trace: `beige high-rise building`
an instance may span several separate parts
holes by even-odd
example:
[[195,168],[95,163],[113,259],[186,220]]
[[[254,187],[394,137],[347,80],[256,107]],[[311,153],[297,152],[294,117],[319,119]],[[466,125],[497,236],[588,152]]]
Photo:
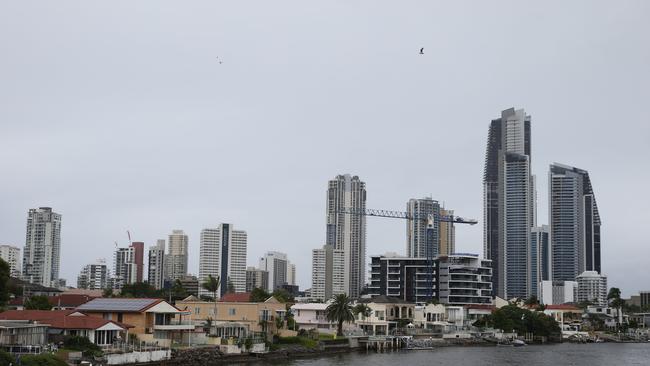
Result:
[[20,248],[9,245],[0,245],[0,256],[3,260],[9,264],[10,270],[10,275],[13,277],[20,277]]
[[315,299],[326,300],[337,294],[346,293],[345,288],[346,279],[344,274],[345,270],[345,254],[343,250],[339,250],[330,245],[326,245],[321,248],[312,250],[312,278],[311,297]]
[[188,274],[188,237],[183,230],[173,230],[168,239],[168,252],[165,257],[166,269],[167,267],[166,276],[169,281],[174,281],[182,278]]
[[[447,222],[441,221],[439,233],[440,239],[439,246],[440,244],[440,255],[445,255],[449,256],[455,253],[455,227],[451,222]],[[441,208],[440,213],[441,216],[453,216],[454,212],[455,211]]]

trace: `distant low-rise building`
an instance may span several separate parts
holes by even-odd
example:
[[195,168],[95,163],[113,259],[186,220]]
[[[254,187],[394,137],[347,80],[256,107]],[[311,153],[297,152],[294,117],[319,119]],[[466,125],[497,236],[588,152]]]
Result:
[[607,277],[595,271],[585,271],[576,278],[576,281],[578,285],[577,294],[577,302],[589,302],[594,305],[602,307],[607,307]]

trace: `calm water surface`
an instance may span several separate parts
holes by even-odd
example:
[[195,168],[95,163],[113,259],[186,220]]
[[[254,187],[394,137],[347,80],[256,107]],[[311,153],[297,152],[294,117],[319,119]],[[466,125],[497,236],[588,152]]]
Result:
[[569,365],[584,366],[637,365],[650,366],[650,343],[645,344],[568,344],[529,346],[516,348],[510,347],[444,347],[433,350],[411,351],[397,351],[380,354],[372,352],[367,353],[355,353],[308,359],[303,359],[278,362],[257,363],[254,365],[273,365],[314,366],[336,365],[345,366],[359,365],[368,366],[417,366],[421,365],[460,366],[505,365],[550,366]]

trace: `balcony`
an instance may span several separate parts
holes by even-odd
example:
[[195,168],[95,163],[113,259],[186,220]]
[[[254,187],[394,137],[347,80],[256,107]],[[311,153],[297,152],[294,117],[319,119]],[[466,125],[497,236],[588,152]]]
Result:
[[153,326],[153,330],[164,331],[187,330],[194,330],[195,326],[188,319],[184,319],[180,321],[174,321],[155,323]]

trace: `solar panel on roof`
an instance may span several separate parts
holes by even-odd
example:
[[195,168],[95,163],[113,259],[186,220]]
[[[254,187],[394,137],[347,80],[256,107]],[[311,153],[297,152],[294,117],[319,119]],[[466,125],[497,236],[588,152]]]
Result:
[[77,310],[84,311],[90,311],[94,310],[99,311],[122,311],[127,312],[131,311],[136,312],[158,301],[157,299],[132,299],[110,298],[97,298],[99,299],[94,299],[89,302],[84,304],[77,308]]

